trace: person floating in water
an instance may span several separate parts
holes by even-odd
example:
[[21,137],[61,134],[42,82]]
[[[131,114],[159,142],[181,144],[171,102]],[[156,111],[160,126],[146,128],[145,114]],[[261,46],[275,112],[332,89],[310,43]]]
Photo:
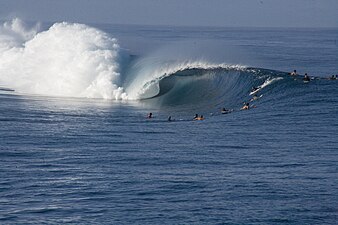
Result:
[[251,102],[259,99],[260,97],[256,94],[255,93],[250,101]]
[[336,80],[337,79],[337,75],[333,75],[328,79],[332,80]]
[[297,71],[295,70],[289,74],[292,76],[297,76]]
[[168,122],[174,121],[170,115],[168,118]]
[[149,113],[147,117],[149,119],[153,118],[153,114],[151,113]]
[[243,108],[242,106],[241,110],[249,110],[250,108],[250,107],[249,103],[244,103]]
[[310,81],[310,78],[307,74],[306,72],[303,79],[303,81],[308,82]]
[[193,119],[196,120],[204,120],[204,118],[202,114],[201,116],[199,116]]
[[233,110],[222,108],[221,111],[222,114],[226,114],[231,112]]

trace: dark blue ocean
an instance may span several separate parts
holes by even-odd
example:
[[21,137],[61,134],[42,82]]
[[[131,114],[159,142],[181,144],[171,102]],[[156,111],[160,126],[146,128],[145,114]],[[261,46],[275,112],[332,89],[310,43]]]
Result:
[[[47,24],[45,29],[20,45],[11,46],[3,41],[0,65],[0,224],[273,224],[337,224],[338,213],[338,80],[326,79],[338,73],[338,29],[291,29],[180,27],[90,25],[107,36],[115,38],[127,58],[120,65],[118,86],[123,88],[118,98],[94,95],[82,96],[83,90],[74,86],[70,77],[61,89],[67,96],[53,93],[67,76],[76,76],[76,85],[84,80],[94,80],[99,90],[106,88],[93,74],[115,68],[116,62],[109,64],[112,51],[101,52],[93,58],[88,52],[102,50],[105,44],[98,48],[88,45],[92,33],[84,39],[77,39],[61,49],[37,40],[44,35],[64,43],[73,37],[59,27],[49,30]],[[250,110],[240,110],[244,102],[248,102],[254,97],[250,93],[252,87],[260,87],[256,99],[250,102]],[[202,114],[205,120],[193,121],[195,114]],[[304,72],[312,78],[307,84],[303,82]],[[233,110],[225,115],[220,112],[222,107]],[[85,33],[87,28],[81,27],[72,32]],[[287,74],[295,69],[300,74],[294,77]],[[62,60],[77,51],[80,52],[69,60]],[[10,56],[16,60],[16,66],[9,61]],[[77,57],[88,60],[81,64]],[[151,111],[154,117],[150,119],[146,118]],[[66,51],[73,46],[76,50]],[[69,70],[71,75],[63,76]],[[173,121],[167,121],[170,115]],[[65,26],[70,30],[76,28]]]

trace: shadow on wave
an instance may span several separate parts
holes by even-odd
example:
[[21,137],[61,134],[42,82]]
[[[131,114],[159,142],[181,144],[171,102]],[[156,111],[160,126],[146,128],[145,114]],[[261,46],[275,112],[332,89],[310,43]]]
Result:
[[[287,83],[289,79],[287,73],[271,70],[256,68],[233,69],[218,67],[216,68],[191,68],[180,70],[171,74],[164,74],[162,78],[148,86],[148,90],[141,98],[143,102],[162,107],[179,107],[196,110],[197,109],[205,109],[225,107],[230,108],[234,108],[242,105],[244,101],[249,101],[252,96],[250,98],[250,93],[253,87],[257,88],[256,92],[260,95],[275,88],[275,83],[286,78]],[[152,93],[149,97],[148,93]]]

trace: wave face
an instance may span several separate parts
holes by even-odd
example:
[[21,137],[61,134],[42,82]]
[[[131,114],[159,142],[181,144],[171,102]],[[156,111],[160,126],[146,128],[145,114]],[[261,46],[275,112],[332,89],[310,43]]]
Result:
[[4,24],[0,29],[0,86],[4,90],[8,88],[18,93],[58,96],[98,98],[121,100],[139,100],[161,106],[180,106],[184,105],[190,108],[227,107],[233,107],[239,105],[247,98],[252,86],[259,86],[264,89],[276,80],[280,79],[278,73],[274,71],[250,68],[244,66],[218,63],[211,63],[206,60],[189,60],[185,58],[176,59],[166,58],[164,53],[160,58],[161,52],[152,57],[131,57],[119,45],[116,39],[102,31],[82,24],[56,23],[47,30],[41,32],[39,24],[28,30],[21,20],[16,19]]
[[121,99],[126,98],[126,94],[119,85],[120,79],[120,66],[125,57],[116,40],[105,33],[96,29],[80,24],[57,23],[50,27],[47,31],[39,32],[39,25],[27,30],[20,20],[16,19],[11,22],[5,23],[0,29],[0,84],[4,85],[23,93],[59,96],[100,98],[113,99]]
[[249,101],[254,96],[250,96],[251,91],[254,86],[260,90],[255,94],[261,95],[272,89],[276,89],[274,84],[284,79],[286,74],[279,72],[270,70],[255,68],[248,68],[236,66],[229,66],[219,65],[214,67],[188,67],[169,74],[165,74],[160,78],[152,80],[144,85],[145,89],[139,97],[145,101],[164,107],[180,106],[183,111],[204,110],[209,111],[216,108],[219,109],[223,107],[232,108],[237,108],[241,106],[244,101]]

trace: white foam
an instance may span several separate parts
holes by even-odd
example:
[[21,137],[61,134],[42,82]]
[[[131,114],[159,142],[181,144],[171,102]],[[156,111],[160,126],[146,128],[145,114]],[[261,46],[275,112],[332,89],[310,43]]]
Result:
[[252,95],[256,93],[264,88],[268,86],[276,81],[284,79],[281,77],[276,77],[274,78],[269,78],[266,80],[265,80],[263,84],[257,87],[257,90],[250,92],[250,95]]
[[2,53],[4,49],[8,49],[12,47],[17,47],[19,46],[26,41],[27,41],[33,38],[36,34],[40,28],[40,24],[38,23],[34,26],[31,28],[27,28],[25,24],[21,20],[16,18],[9,22],[5,22],[1,27],[0,25],[0,47]]
[[275,82],[276,81],[284,79],[281,77],[276,77],[274,78],[270,79],[272,78],[270,78],[266,80],[263,84],[259,86],[260,89],[264,88],[269,85]]
[[5,23],[0,29],[0,84],[14,89],[19,92],[25,93],[58,96],[81,97],[116,99],[127,99],[127,95],[122,87],[119,86],[120,82],[120,63],[124,55],[116,40],[100,30],[82,24],[64,23],[56,23],[46,31],[38,32],[38,25],[28,30],[17,18],[11,22]]

